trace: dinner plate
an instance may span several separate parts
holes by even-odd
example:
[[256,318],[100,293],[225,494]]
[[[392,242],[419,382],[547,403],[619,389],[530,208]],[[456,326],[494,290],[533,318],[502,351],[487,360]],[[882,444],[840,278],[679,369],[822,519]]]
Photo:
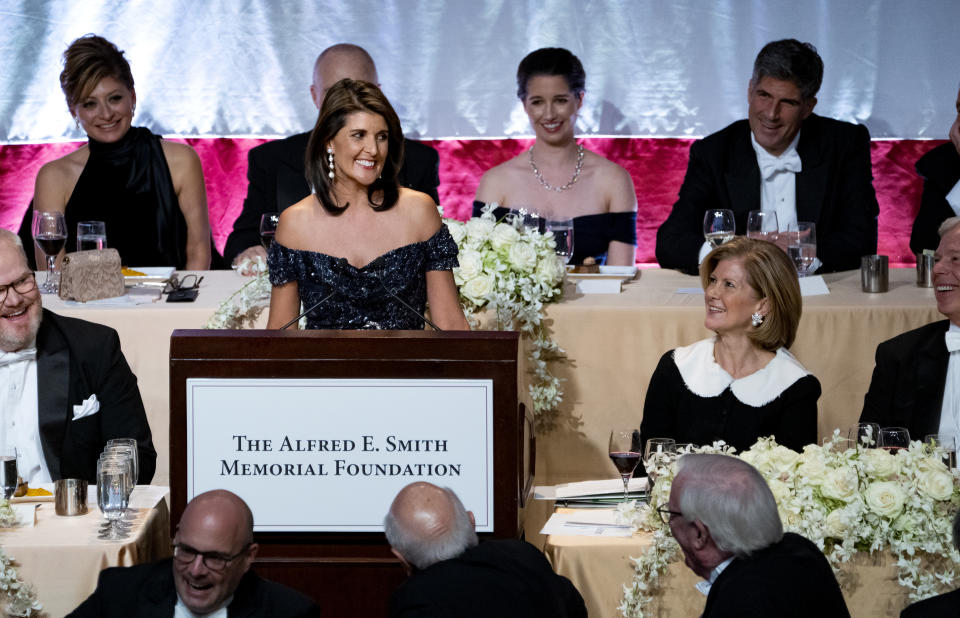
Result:
[[175,267],[166,266],[164,267],[126,267],[129,269],[144,273],[142,276],[124,276],[125,282],[131,285],[140,282],[166,280],[174,273]]
[[53,483],[40,483],[30,488],[41,488],[51,493],[50,495],[38,496],[29,496],[13,497],[8,501],[13,504],[20,503],[53,502],[55,499],[55,488]]

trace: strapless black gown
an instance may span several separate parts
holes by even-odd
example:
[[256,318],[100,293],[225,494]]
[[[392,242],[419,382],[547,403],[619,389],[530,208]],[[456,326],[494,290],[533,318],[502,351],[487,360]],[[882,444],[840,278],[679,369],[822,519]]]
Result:
[[[637,212],[610,212],[573,217],[574,233],[574,251],[570,264],[581,264],[586,257],[593,257],[599,265],[605,263],[609,242],[613,240],[635,245],[637,241],[636,224]],[[472,216],[477,217],[482,214],[482,209],[486,204],[479,201],[474,201]],[[509,212],[509,208],[499,207],[493,210],[494,216],[499,220]]]
[[392,297],[387,290],[391,291],[422,314],[426,305],[426,271],[450,270],[458,265],[458,247],[443,224],[430,239],[394,249],[361,268],[357,268],[344,259],[313,251],[290,249],[274,241],[268,253],[269,276],[272,285],[277,286],[292,281],[297,281],[300,299],[305,310],[332,292],[334,293],[307,317],[307,329],[345,329],[419,330],[424,328],[423,319]]

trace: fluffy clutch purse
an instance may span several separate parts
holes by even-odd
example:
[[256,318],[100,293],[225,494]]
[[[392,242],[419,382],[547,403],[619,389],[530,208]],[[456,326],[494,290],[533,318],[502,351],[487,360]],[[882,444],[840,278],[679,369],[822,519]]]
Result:
[[109,249],[82,251],[67,254],[63,259],[59,295],[61,299],[85,302],[92,300],[121,296],[125,293],[124,280],[121,270],[121,260],[117,249]]

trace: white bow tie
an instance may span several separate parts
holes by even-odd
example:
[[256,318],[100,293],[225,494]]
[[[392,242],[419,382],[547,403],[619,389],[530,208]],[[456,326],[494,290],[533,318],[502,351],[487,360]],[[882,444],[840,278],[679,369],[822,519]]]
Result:
[[36,358],[37,352],[36,348],[28,348],[17,351],[0,354],[0,366],[8,365],[22,361],[34,360]]
[[767,180],[772,177],[775,173],[786,171],[797,173],[802,171],[802,164],[799,156],[795,149],[779,157],[764,157],[762,162],[760,162],[760,169],[763,180]]
[[960,350],[960,332],[947,331],[945,334],[946,345],[948,352],[954,352]]

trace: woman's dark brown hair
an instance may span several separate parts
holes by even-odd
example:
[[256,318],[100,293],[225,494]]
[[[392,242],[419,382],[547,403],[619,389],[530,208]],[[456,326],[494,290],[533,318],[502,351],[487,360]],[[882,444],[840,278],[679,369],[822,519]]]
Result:
[[61,88],[65,95],[69,110],[73,113],[73,108],[92,92],[103,78],[111,77],[123,83],[129,90],[134,91],[134,82],[130,67],[122,52],[112,43],[104,38],[94,34],[88,34],[73,41],[63,54],[64,68],[60,75]]
[[[336,202],[327,159],[326,146],[345,125],[348,115],[357,112],[368,112],[381,116],[386,123],[388,132],[387,153],[380,176],[367,189],[368,202],[375,211],[387,210],[395,205],[399,195],[398,173],[403,160],[403,134],[396,112],[378,87],[373,83],[346,78],[336,83],[328,90],[323,102],[317,122],[309,138],[305,159],[306,179],[323,207],[331,214],[339,214],[345,211],[349,204],[340,205]],[[379,193],[379,200],[374,199]]]

